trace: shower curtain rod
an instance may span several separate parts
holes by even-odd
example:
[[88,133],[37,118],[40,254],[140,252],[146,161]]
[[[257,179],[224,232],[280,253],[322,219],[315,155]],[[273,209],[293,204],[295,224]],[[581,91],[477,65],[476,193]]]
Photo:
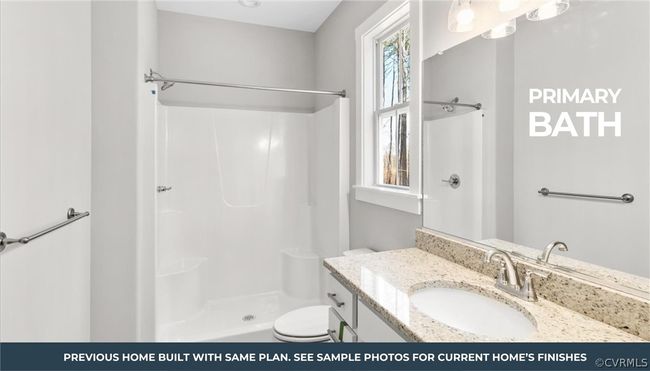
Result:
[[458,102],[458,98],[454,98],[453,100],[449,102],[437,101],[424,100],[423,103],[425,104],[429,104],[454,106],[470,107],[479,110],[482,108],[482,104],[480,103],[473,104],[461,103]]
[[346,97],[346,90],[336,91],[312,90],[296,89],[273,87],[238,84],[191,80],[166,78],[151,69],[149,73],[144,75],[144,82],[162,82],[161,90],[165,90],[171,87],[176,83],[183,84],[187,84],[222,87],[244,89],[270,91],[294,93],[314,94],[325,95],[336,95],[342,97]]

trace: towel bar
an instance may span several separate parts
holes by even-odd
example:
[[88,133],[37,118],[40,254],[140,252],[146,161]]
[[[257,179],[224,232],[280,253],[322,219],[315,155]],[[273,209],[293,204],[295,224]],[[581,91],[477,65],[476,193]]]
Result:
[[17,243],[20,244],[26,244],[38,238],[50,233],[85,217],[90,215],[89,211],[83,212],[76,212],[74,208],[69,208],[67,212],[67,220],[45,229],[41,231],[28,236],[16,239],[8,238],[4,232],[0,232],[0,252],[4,251],[7,246]]

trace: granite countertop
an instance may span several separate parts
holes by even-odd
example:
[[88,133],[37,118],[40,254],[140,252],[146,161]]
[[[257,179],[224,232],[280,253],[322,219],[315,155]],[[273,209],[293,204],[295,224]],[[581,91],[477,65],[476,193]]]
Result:
[[412,306],[409,301],[409,295],[420,289],[433,286],[466,288],[501,301],[520,311],[535,323],[537,330],[530,338],[519,341],[542,342],[639,342],[645,340],[541,298],[536,302],[528,302],[503,292],[496,288],[494,279],[417,248],[409,248],[372,254],[324,259],[324,264],[338,280],[354,293],[408,340],[424,342],[472,342],[517,341],[509,338],[489,338],[461,331],[431,319]]

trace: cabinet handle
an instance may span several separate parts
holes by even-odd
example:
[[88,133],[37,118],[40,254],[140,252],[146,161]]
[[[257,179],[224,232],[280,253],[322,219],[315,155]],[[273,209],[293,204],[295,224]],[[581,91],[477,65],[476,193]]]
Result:
[[340,307],[339,308],[345,305],[345,303],[340,301],[336,298],[336,294],[334,293],[327,293],[327,296],[335,303],[336,307]]

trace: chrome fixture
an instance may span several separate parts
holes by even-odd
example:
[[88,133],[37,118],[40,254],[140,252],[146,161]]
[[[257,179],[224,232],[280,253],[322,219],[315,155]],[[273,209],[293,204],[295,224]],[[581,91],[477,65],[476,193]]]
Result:
[[544,278],[548,277],[548,273],[533,271],[526,268],[523,284],[520,283],[516,267],[509,255],[504,251],[496,249],[492,249],[486,253],[485,262],[490,263],[495,255],[500,258],[500,266],[495,286],[501,290],[522,299],[529,301],[537,301],[537,297],[532,280],[532,276],[535,275]]
[[550,256],[553,249],[557,247],[558,251],[568,251],[568,246],[563,242],[559,241],[555,241],[547,245],[542,253],[537,259],[537,260],[545,263],[549,261],[548,260]]
[[498,277],[497,281],[497,285],[507,285],[512,288],[516,290],[520,288],[517,274],[515,265],[509,255],[505,251],[494,249],[487,252],[484,260],[488,263],[492,262],[493,257],[498,256],[500,259],[500,268]]
[[29,236],[23,237],[16,239],[8,238],[4,232],[0,232],[0,252],[4,251],[7,247],[11,245],[16,243],[21,244],[26,244],[34,240],[52,232],[70,224],[91,214],[88,212],[78,212],[73,208],[69,208],[66,215],[67,216],[67,220]]
[[515,33],[516,31],[516,18],[513,19],[498,25],[488,31],[481,34],[484,39],[497,39],[501,38],[506,37]]
[[173,188],[170,186],[157,186],[157,192],[159,193],[169,191]]
[[555,195],[562,196],[599,199],[612,200],[622,201],[624,203],[630,203],[634,201],[634,197],[632,194],[626,193],[620,196],[608,196],[588,194],[583,194],[563,192],[557,192],[551,191],[547,188],[544,187],[539,190],[538,189],[538,193],[544,196]]
[[151,69],[149,73],[144,75],[144,82],[162,82],[161,90],[165,90],[171,87],[175,84],[188,84],[232,88],[256,90],[295,93],[329,95],[335,95],[343,97],[346,97],[346,90],[335,91],[315,90],[294,89],[288,88],[271,87],[250,85],[200,81],[196,80],[176,79],[166,78]]
[[460,98],[456,97],[449,102],[439,101],[423,100],[422,103],[425,104],[430,104],[441,105],[443,109],[447,112],[453,112],[455,106],[470,107],[479,110],[482,108],[482,104],[480,103],[475,104],[459,103],[459,99]]
[[452,32],[465,32],[473,30],[474,24],[475,14],[472,8],[471,0],[453,0],[448,13],[448,30]]
[[459,101],[459,99],[460,98],[456,97],[453,99],[447,104],[442,105],[442,107],[441,107],[445,112],[450,113],[454,112],[455,110],[455,103],[456,105]]
[[531,21],[539,21],[549,19],[558,16],[562,14],[568,10],[570,6],[569,0],[550,0],[535,10],[531,11],[526,14],[526,18]]
[[461,182],[460,178],[457,174],[453,174],[451,175],[450,175],[449,179],[444,179],[440,180],[443,182],[447,182],[451,188],[455,189],[459,187]]

